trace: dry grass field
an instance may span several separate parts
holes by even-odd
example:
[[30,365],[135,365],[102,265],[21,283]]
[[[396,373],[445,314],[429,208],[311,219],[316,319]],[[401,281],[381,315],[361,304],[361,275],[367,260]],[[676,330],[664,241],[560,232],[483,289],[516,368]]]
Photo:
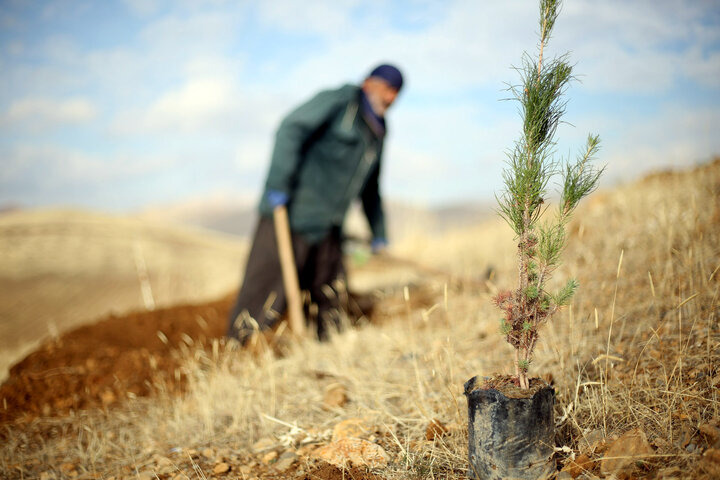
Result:
[[[369,322],[334,336],[329,343],[287,341],[282,330],[246,350],[215,337],[202,342],[188,336],[170,353],[185,362],[174,372],[187,380],[181,396],[157,380],[149,397],[133,396],[111,406],[46,416],[21,416],[0,426],[0,476],[7,478],[201,479],[212,478],[383,479],[466,478],[467,458],[466,404],[462,385],[470,376],[511,372],[511,349],[498,333],[499,313],[490,301],[494,292],[515,287],[515,250],[510,229],[497,219],[470,229],[408,238],[393,245],[392,255],[411,260],[404,263],[375,258],[351,264],[351,287],[375,291],[377,306]],[[638,182],[594,194],[580,208],[572,224],[567,252],[556,278],[577,277],[581,287],[572,304],[544,329],[530,372],[551,381],[557,393],[556,407],[558,478],[720,478],[720,391],[720,159],[690,171],[658,173]],[[341,468],[332,464],[339,456],[334,447],[355,452],[355,459]]]

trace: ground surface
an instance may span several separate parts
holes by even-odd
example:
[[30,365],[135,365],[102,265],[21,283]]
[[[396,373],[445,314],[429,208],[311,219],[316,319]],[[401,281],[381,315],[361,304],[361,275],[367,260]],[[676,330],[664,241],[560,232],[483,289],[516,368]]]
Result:
[[[368,263],[354,277],[366,284],[385,285],[369,325],[348,331],[325,344],[307,342],[286,351],[278,340],[277,355],[231,350],[221,340],[233,294],[209,301],[192,301],[148,310],[139,305],[127,315],[101,315],[98,320],[47,339],[14,367],[0,391],[0,475],[9,478],[177,479],[200,478],[377,479],[466,478],[467,450],[462,383],[472,375],[503,371],[508,348],[498,335],[491,298],[500,285],[513,286],[515,248],[505,231],[487,226],[436,241],[420,237],[407,251],[410,262]],[[664,172],[623,188],[593,196],[570,228],[571,246],[566,252],[567,266],[558,276],[576,276],[582,286],[573,305],[547,326],[532,366],[536,373],[555,372],[558,462],[564,478],[720,478],[720,159],[689,172]],[[369,425],[361,438],[388,453],[389,461],[381,468],[359,466],[344,470],[316,458],[310,453],[331,444],[336,426],[368,416]],[[174,251],[179,271],[192,251]],[[87,278],[83,289],[91,291],[110,287]],[[350,398],[328,406],[329,391]],[[416,272],[400,281],[392,272],[402,268]],[[22,282],[21,262],[12,277]],[[90,254],[86,265],[98,268]]]

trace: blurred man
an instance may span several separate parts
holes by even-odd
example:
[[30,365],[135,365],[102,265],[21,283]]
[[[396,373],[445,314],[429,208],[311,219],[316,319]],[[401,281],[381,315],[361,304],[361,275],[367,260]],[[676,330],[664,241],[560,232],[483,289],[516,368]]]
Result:
[[311,302],[317,306],[315,318],[318,339],[326,340],[330,328],[339,327],[338,280],[344,280],[345,272],[342,261],[341,230],[347,210],[354,199],[360,198],[373,235],[372,248],[375,253],[387,245],[386,227],[379,187],[383,143],[386,133],[385,113],[395,100],[403,84],[402,74],[395,66],[384,64],[373,69],[360,86],[346,85],[338,89],[323,91],[291,112],[282,122],[278,130],[266,184],[259,207],[260,216],[246,268],[243,284],[229,319],[228,336],[245,342],[256,329],[269,330],[278,320],[287,307],[272,215],[275,208],[282,205],[287,208],[300,288],[309,292]]

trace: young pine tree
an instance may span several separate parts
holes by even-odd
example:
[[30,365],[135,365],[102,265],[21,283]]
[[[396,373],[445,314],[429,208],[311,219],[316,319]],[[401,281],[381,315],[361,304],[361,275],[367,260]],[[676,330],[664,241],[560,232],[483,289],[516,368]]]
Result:
[[[566,227],[572,213],[582,198],[594,191],[603,170],[595,168],[591,163],[599,148],[599,136],[589,135],[586,146],[575,160],[556,161],[554,137],[567,102],[561,99],[573,77],[567,54],[551,59],[544,59],[543,54],[561,8],[561,0],[540,0],[540,26],[538,52],[536,58],[524,53],[521,67],[515,68],[521,75],[522,85],[509,87],[514,99],[519,102],[523,121],[522,135],[508,154],[507,167],[503,173],[505,188],[498,200],[500,214],[514,230],[518,243],[518,285],[516,290],[499,293],[493,301],[504,313],[501,323],[502,334],[515,349],[515,370],[521,388],[529,388],[527,372],[538,337],[538,330],[561,307],[569,303],[579,284],[571,278],[560,291],[553,293],[546,291],[546,283],[559,264],[562,251],[566,243]],[[559,207],[553,219],[541,224],[540,218],[546,207],[545,199],[549,180],[556,174],[560,174],[562,188]]]

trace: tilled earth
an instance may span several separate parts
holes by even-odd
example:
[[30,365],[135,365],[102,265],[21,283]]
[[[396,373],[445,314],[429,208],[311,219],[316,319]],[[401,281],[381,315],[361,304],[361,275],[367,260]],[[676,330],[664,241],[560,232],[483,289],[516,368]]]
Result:
[[184,381],[179,369],[181,362],[178,346],[189,343],[204,343],[222,337],[226,329],[226,320],[232,299],[228,297],[211,303],[200,305],[185,305],[151,311],[140,311],[124,316],[110,316],[96,323],[78,328],[46,342],[35,351],[11,368],[8,379],[0,387],[0,397],[3,407],[0,411],[0,424],[39,416],[62,415],[70,411],[112,405],[131,397],[150,395],[160,381],[168,392],[181,391]]

